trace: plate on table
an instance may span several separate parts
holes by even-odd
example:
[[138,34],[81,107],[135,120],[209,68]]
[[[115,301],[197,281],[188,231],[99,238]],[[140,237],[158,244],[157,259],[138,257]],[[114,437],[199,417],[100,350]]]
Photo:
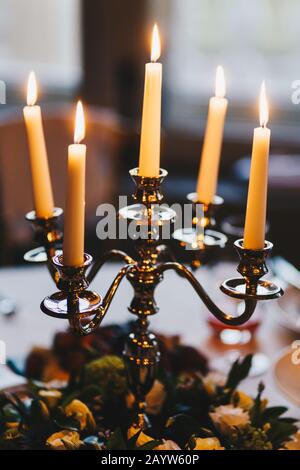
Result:
[[300,341],[298,341],[298,346],[294,343],[296,347],[294,348],[290,347],[284,350],[280,357],[276,361],[274,365],[273,372],[275,380],[277,384],[286,397],[292,402],[300,406]]

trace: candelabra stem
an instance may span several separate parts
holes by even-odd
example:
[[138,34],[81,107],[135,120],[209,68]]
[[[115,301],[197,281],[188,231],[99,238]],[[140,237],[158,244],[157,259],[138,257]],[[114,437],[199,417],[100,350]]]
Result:
[[155,335],[148,331],[149,323],[145,315],[140,315],[134,325],[132,334],[130,333],[125,344],[124,357],[127,369],[128,384],[135,398],[133,426],[140,429],[146,429],[149,425],[149,421],[146,415],[146,403],[145,401],[147,393],[151,390],[156,376],[160,355],[157,341]]
[[70,292],[67,297],[67,308],[70,316],[74,317],[79,310],[79,300],[78,293],[76,292]]

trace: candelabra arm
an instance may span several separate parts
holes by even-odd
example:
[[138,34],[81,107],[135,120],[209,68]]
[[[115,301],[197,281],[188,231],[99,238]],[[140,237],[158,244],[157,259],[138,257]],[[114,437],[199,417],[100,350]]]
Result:
[[238,326],[243,324],[247,322],[250,318],[254,312],[256,305],[257,301],[254,299],[245,299],[245,308],[243,313],[239,317],[234,317],[222,311],[214,302],[210,297],[204,288],[191,272],[183,265],[179,263],[170,262],[168,263],[162,264],[157,268],[160,273],[170,270],[176,271],[179,275],[185,278],[192,286],[200,298],[209,310],[218,320],[227,325],[234,326]]
[[94,263],[90,269],[88,274],[87,275],[87,279],[89,283],[90,284],[94,279],[104,264],[108,261],[115,259],[119,260],[123,262],[127,265],[135,263],[134,262],[134,260],[128,255],[124,252],[120,250],[113,249],[113,250],[108,251],[98,260]]
[[109,288],[106,294],[101,303],[101,305],[91,321],[82,323],[82,317],[79,313],[75,313],[69,316],[69,320],[70,326],[75,329],[76,332],[82,335],[87,335],[91,333],[100,325],[106,314],[122,280],[132,267],[132,265],[127,265],[121,268]]
[[133,265],[134,264],[128,264],[120,269],[120,270],[113,281],[105,296],[103,300],[103,308],[105,312],[107,311],[120,284],[125,275],[127,275],[130,270],[132,269]]

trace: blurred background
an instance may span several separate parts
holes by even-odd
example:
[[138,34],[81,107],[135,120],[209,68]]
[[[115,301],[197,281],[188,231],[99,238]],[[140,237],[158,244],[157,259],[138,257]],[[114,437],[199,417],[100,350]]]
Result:
[[222,64],[225,70],[229,108],[226,122],[218,192],[226,202],[219,215],[220,219],[235,215],[243,215],[245,208],[253,128],[258,125],[258,96],[262,79],[266,80],[270,109],[271,146],[268,218],[270,222],[269,240],[276,241],[276,251],[300,266],[300,250],[296,244],[299,239],[300,155],[299,106],[292,103],[292,82],[300,78],[299,52],[300,36],[299,22],[300,5],[297,0],[188,0],[25,0],[0,0],[0,79],[6,83],[6,104],[0,104],[0,178],[1,264],[21,263],[23,252],[32,245],[32,234],[23,215],[33,207],[26,138],[22,114],[26,93],[26,84],[29,71],[35,70],[39,83],[39,102],[42,106],[46,138],[56,205],[64,206],[66,173],[67,145],[72,142],[75,98],[81,97],[87,106],[87,142],[88,147],[87,170],[87,252],[101,252],[110,244],[95,239],[96,207],[103,202],[116,202],[119,194],[130,194],[133,188],[127,171],[137,165],[145,63],[149,60],[151,31],[154,21],[158,22],[162,38],[163,86],[162,147],[161,166],[169,170],[169,175],[164,188],[166,202],[185,202],[185,195],[195,189],[209,97],[213,95],[216,65]]

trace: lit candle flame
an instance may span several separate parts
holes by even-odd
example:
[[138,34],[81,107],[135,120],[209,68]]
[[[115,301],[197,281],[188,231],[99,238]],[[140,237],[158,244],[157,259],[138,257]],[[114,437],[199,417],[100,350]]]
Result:
[[226,86],[224,72],[223,67],[219,65],[216,70],[215,92],[215,96],[218,98],[224,98],[226,93]]
[[27,93],[27,105],[30,106],[34,106],[37,100],[37,85],[35,73],[32,71],[31,71],[28,78]]
[[265,83],[264,80],[261,86],[259,103],[260,119],[260,126],[265,128],[267,124],[269,119],[269,111],[266,93]]
[[83,106],[81,101],[78,101],[77,104],[76,111],[75,124],[74,139],[74,143],[78,144],[84,139],[85,135],[85,120],[84,115]]
[[155,22],[152,33],[152,39],[151,56],[151,60],[152,62],[156,62],[159,58],[161,54],[161,46],[159,32],[157,24]]

